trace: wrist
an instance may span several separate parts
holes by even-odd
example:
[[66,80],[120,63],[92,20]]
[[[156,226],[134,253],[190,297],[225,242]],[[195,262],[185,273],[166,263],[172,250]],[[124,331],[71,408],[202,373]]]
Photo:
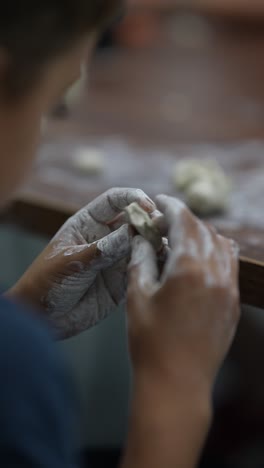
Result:
[[33,286],[27,283],[27,281],[22,277],[20,280],[7,291],[6,290],[5,296],[12,301],[19,302],[21,302],[31,307],[33,307],[39,310],[43,310],[42,309],[39,297],[35,294],[35,291]]
[[140,365],[134,366],[134,381],[136,386],[152,386],[156,388],[162,387],[162,391],[175,394],[175,392],[184,395],[188,395],[194,393],[206,397],[210,400],[214,381],[209,376],[209,372],[206,372],[203,366],[198,366],[194,356],[183,356],[182,354],[181,358],[170,360],[161,359],[159,362],[157,358],[154,366],[153,362],[152,365]]
[[177,386],[168,380],[147,375],[143,373],[135,375],[129,435],[123,466],[127,468],[136,466],[139,468],[147,466],[157,467],[164,466],[171,468],[178,466],[185,468],[193,467],[198,461],[210,426],[212,415],[211,393],[207,386],[193,386],[183,385],[180,381]]
[[186,403],[185,409],[193,411],[200,417],[200,421],[206,425],[210,424],[212,412],[212,388],[206,381],[194,375],[189,375],[185,378],[181,375],[175,376],[165,375],[161,373],[137,372],[134,376],[134,395],[137,400],[143,402],[146,407],[156,408],[157,412],[165,415],[170,414],[172,420],[178,418],[178,406],[183,403]]

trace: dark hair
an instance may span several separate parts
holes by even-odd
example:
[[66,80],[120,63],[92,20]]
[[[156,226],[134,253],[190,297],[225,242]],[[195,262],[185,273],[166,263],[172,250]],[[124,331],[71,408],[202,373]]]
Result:
[[84,34],[94,31],[108,25],[121,10],[123,0],[7,0],[1,5],[0,22],[0,47],[6,49],[10,58],[10,64],[6,78],[6,84],[10,95],[18,95],[25,92],[33,83],[41,73],[42,67],[47,61],[71,47]]

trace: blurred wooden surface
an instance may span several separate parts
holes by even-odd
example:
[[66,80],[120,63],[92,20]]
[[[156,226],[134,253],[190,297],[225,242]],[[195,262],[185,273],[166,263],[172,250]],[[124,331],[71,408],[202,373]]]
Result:
[[242,0],[190,0],[187,2],[184,0],[128,0],[127,3],[131,10],[165,11],[174,12],[180,8],[186,8],[186,4],[188,3],[187,7],[196,11],[208,12],[220,15],[230,16],[235,18],[240,17],[258,18],[264,15],[264,6],[262,0],[252,0],[248,1]]
[[[100,193],[112,186],[134,186],[142,188],[152,196],[162,192],[176,194],[171,176],[175,162],[182,157],[212,157],[220,162],[233,179],[234,185],[229,214],[211,220],[220,230],[236,239],[240,245],[242,254],[251,265],[243,268],[243,284],[248,281],[249,274],[254,277],[254,286],[245,301],[264,306],[264,239],[264,219],[262,206],[264,198],[264,27],[238,22],[224,22],[181,13],[166,19],[151,47],[136,49],[107,49],[96,54],[91,72],[89,88],[74,111],[67,118],[53,120],[41,147],[38,159],[29,180],[19,193],[9,212],[10,219],[40,233],[52,235],[69,215]],[[74,167],[73,156],[80,146],[99,149],[105,159],[105,170],[100,176],[88,177],[82,174]]]

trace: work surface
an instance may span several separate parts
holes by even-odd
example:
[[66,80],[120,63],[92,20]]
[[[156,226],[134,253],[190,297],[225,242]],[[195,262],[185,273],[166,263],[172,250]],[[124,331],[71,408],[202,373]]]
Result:
[[[100,193],[113,186],[129,186],[140,187],[152,196],[161,193],[176,194],[173,186],[172,171],[177,159],[185,157],[207,157],[217,159],[234,181],[229,212],[225,215],[211,220],[220,230],[237,240],[241,248],[241,255],[247,259],[242,265],[241,282],[248,285],[244,300],[254,305],[264,306],[264,76],[264,31],[244,25],[223,25],[215,21],[191,19],[192,35],[179,32],[179,18],[167,22],[166,30],[151,48],[138,50],[105,50],[97,54],[90,77],[89,92],[85,93],[76,109],[69,116],[52,121],[42,145],[32,174],[25,186],[18,194],[10,212],[11,219],[43,234],[52,235],[68,216]],[[100,149],[105,162],[104,172],[97,176],[86,176],[74,167],[73,157],[77,149],[84,147]],[[188,27],[189,18],[184,20]]]

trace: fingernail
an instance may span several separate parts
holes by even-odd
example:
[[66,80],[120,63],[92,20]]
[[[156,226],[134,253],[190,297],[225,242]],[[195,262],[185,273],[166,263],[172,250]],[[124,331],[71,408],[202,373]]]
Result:
[[149,201],[153,206],[154,204],[154,203],[152,199],[148,196],[146,196],[146,200]]
[[149,213],[153,213],[152,212],[156,207],[155,203],[149,198],[142,198],[138,203],[141,208]]

